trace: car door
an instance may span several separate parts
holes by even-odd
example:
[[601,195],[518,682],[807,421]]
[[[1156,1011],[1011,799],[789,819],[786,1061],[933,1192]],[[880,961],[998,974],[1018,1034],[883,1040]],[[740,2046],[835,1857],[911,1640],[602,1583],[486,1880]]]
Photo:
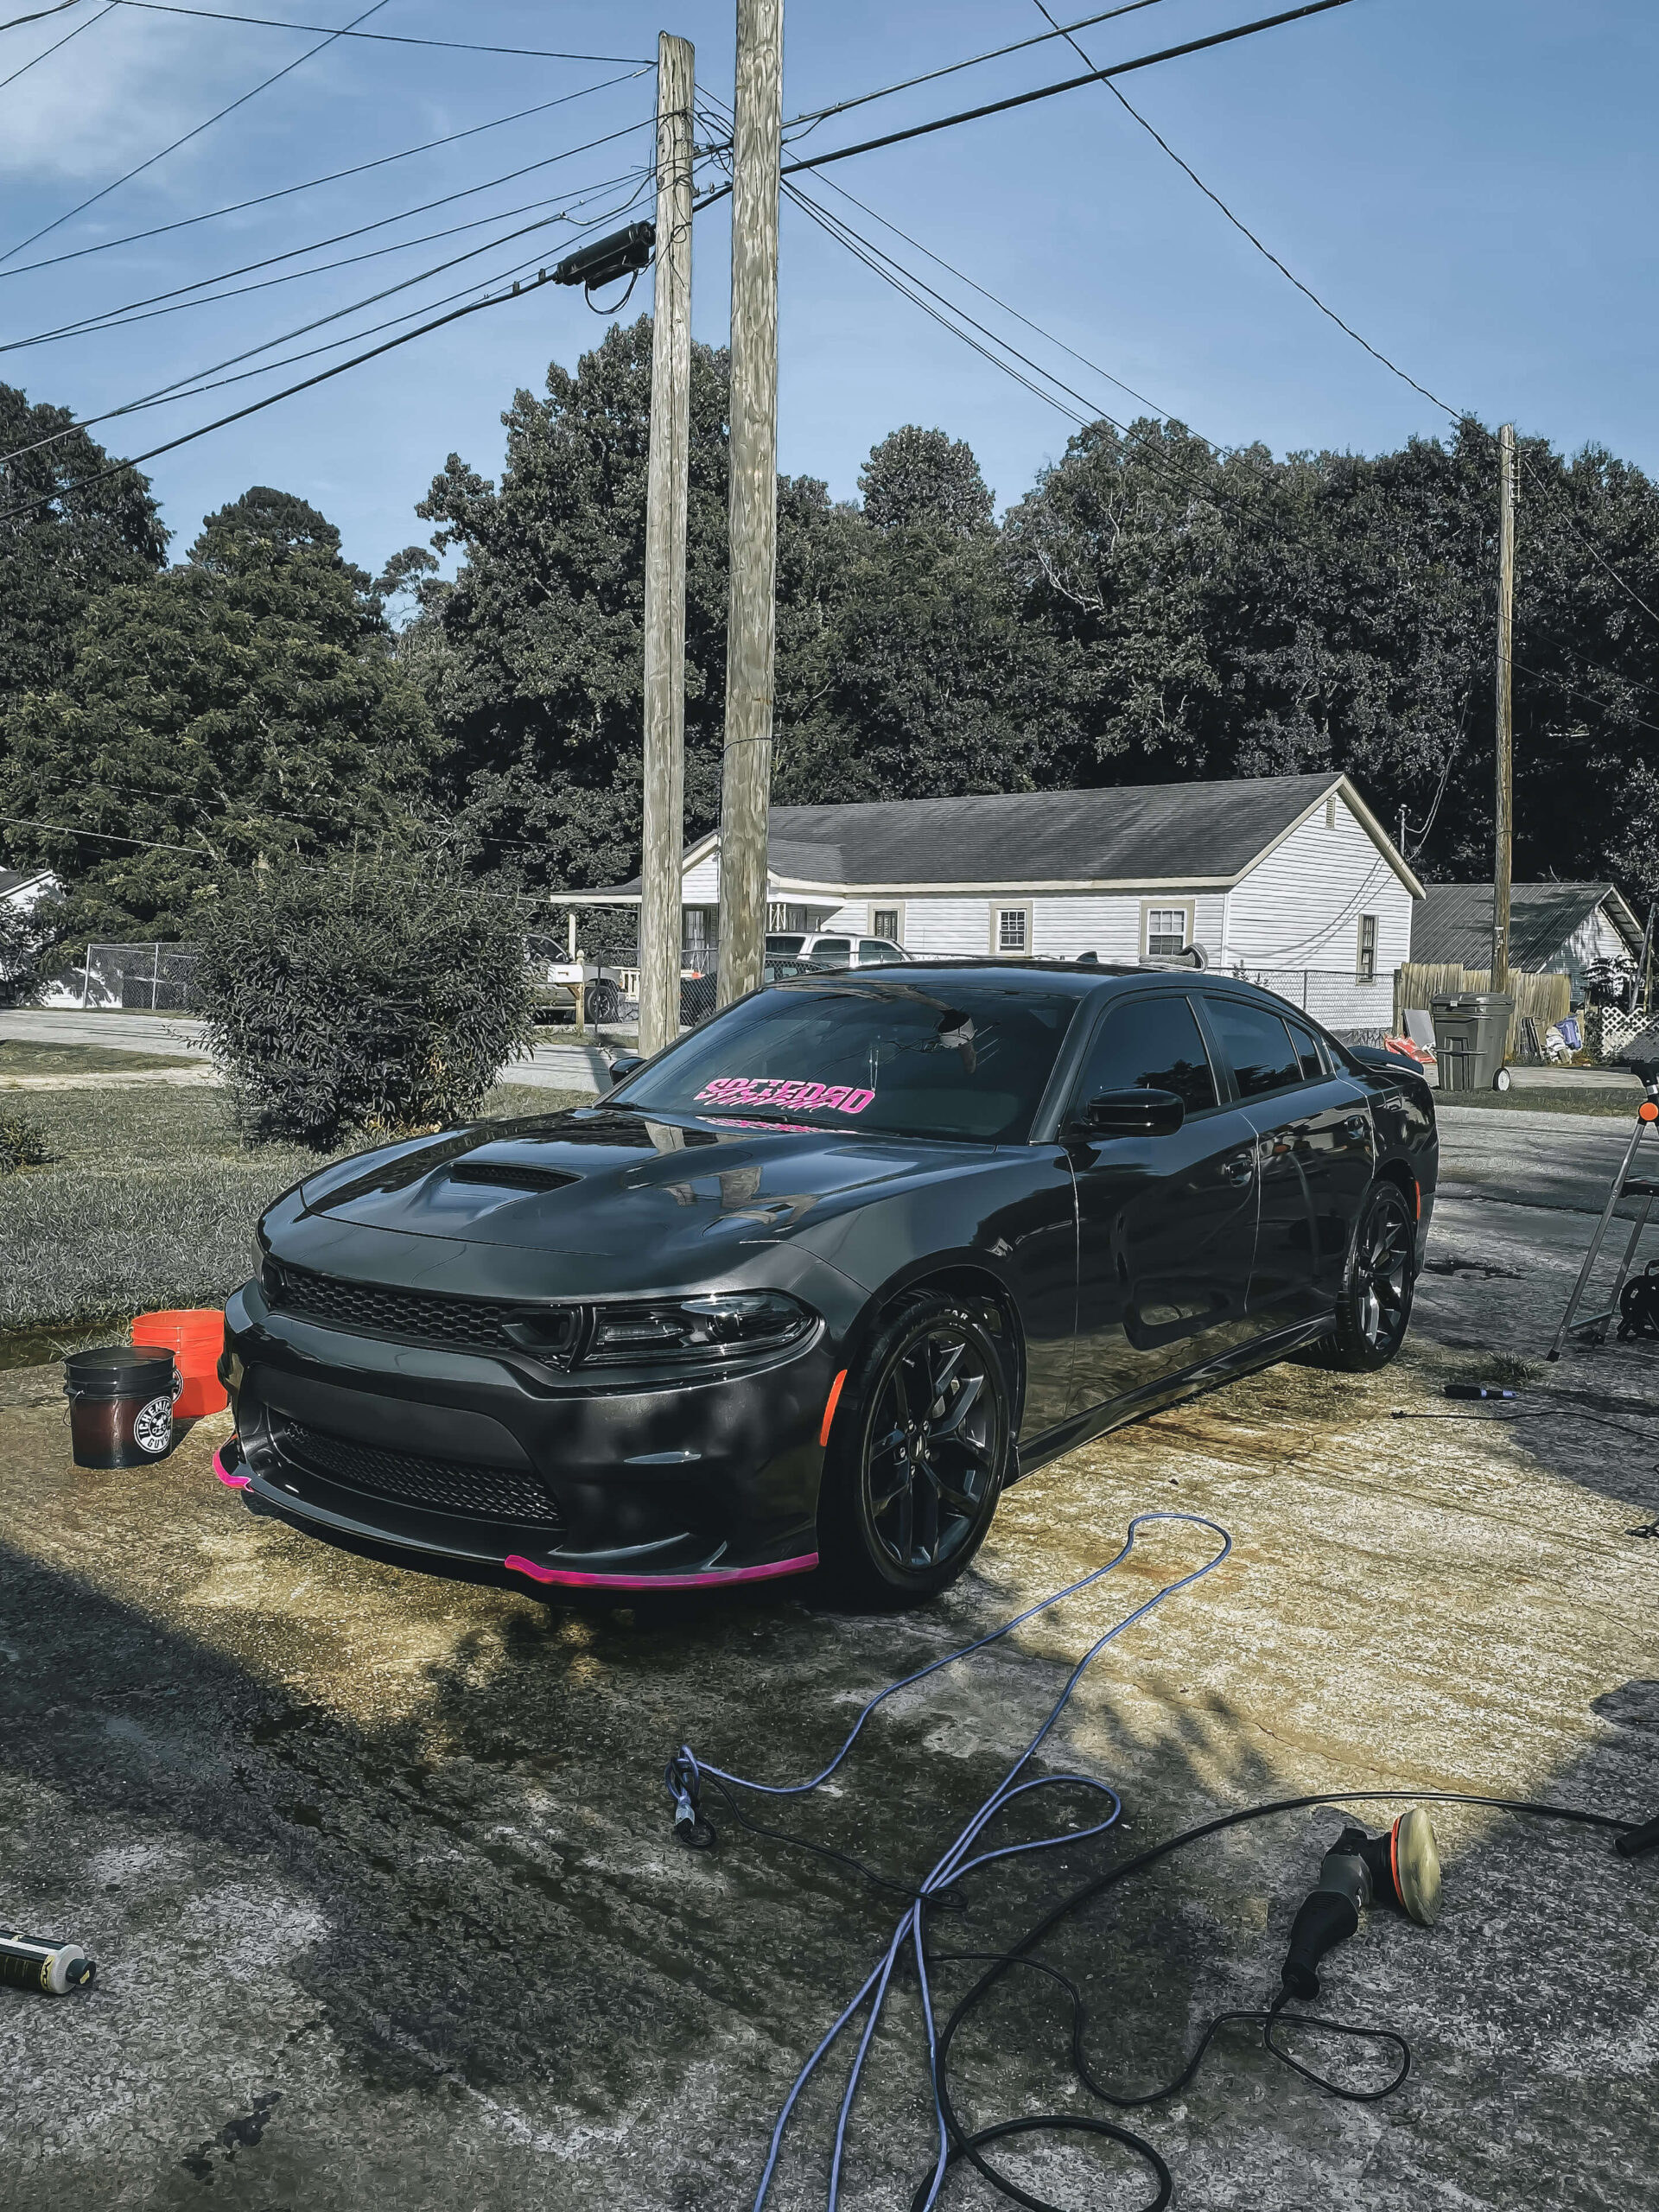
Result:
[[1212,1039],[1231,1073],[1241,1110],[1256,1133],[1259,1205],[1255,1254],[1248,1299],[1252,1320],[1265,1332],[1327,1313],[1336,1295],[1351,1223],[1374,1168],[1374,1137],[1361,1085],[1337,1071],[1309,1027],[1264,1001],[1206,989],[1200,998]]
[[[1073,1381],[1073,1411],[1081,1413],[1149,1388],[1245,1340],[1250,1332],[1246,1310],[1255,1235],[1255,1133],[1219,1077],[1186,992],[1163,990],[1110,1002],[1085,1058],[1066,1127],[1078,1202],[1079,1266],[1077,1344]],[[1187,1108],[1182,1127],[1170,1136],[1099,1139],[1083,1127],[1086,1102],[1096,1095],[1138,1088],[1174,1090]]]

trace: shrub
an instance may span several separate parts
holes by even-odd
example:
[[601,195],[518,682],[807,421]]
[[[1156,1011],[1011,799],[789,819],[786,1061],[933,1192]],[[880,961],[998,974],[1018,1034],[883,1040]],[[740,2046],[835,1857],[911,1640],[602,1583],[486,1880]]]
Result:
[[53,1158],[44,1128],[18,1109],[0,1103],[0,1175],[10,1174],[23,1167],[45,1165]]
[[194,988],[209,1048],[227,1077],[238,1122],[247,1136],[333,1148],[349,1135],[394,1135],[445,1124],[476,1112],[499,1066],[533,1035],[531,1000],[518,902],[455,879],[427,857],[337,854],[319,866],[247,872],[223,883],[207,931]]
[[14,899],[0,899],[0,1007],[28,1006],[35,1001],[53,965],[54,958],[64,939],[66,905],[62,896],[54,892],[26,909]]

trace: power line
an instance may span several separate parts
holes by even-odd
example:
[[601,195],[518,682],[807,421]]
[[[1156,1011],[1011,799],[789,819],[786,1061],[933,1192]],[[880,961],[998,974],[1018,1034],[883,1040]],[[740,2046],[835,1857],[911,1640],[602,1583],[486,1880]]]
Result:
[[[86,829],[74,824],[50,823],[32,818],[0,814],[0,822],[90,841],[111,842],[143,849],[175,853],[196,861],[207,860],[223,862],[225,856],[206,842],[193,847]],[[538,905],[543,901],[556,903],[559,894],[550,887],[508,892],[491,892],[474,883],[467,887],[474,895],[518,904]],[[294,866],[296,872],[321,874],[324,871],[299,863],[284,864]],[[412,814],[409,819],[424,829],[431,827]],[[544,851],[546,848],[526,845],[524,850]],[[233,818],[226,817],[228,828],[238,827]],[[506,842],[486,836],[483,842]],[[298,818],[272,815],[273,819]]]
[[493,294],[454,309],[386,342],[214,421],[188,432],[144,453],[125,458],[65,486],[60,486],[35,498],[0,511],[0,523],[9,521],[153,460],[395,349],[433,330],[480,311],[529,294],[553,280],[544,269],[531,280],[514,281],[511,292]]
[[[1307,0],[1309,4],[1101,69],[1091,68],[1085,75],[1052,84],[785,165],[779,174],[786,177],[1040,101],[1087,85],[1235,41],[1351,3],[1351,0]],[[725,195],[729,185],[696,204],[703,207]]]
[[1159,404],[1031,319],[869,206],[835,180],[825,178],[823,183],[945,271],[1107,381],[1138,401],[1160,417],[1170,418],[1173,411]]
[[1120,5],[1065,27],[1061,27],[988,51],[895,83],[792,118],[784,125],[785,131],[798,131],[855,108],[938,79],[948,75],[1043,44],[1071,30],[1083,29],[1159,3],[1160,0],[1128,0],[1128,4]]
[[[3,90],[25,73],[99,22],[119,4],[119,0],[107,0],[107,3],[94,16],[88,18],[0,81],[0,90]],[[80,5],[80,0],[69,0],[69,4]]]
[[[391,294],[387,291],[363,298],[220,362],[188,373],[149,394],[96,416],[79,420],[30,445],[0,456],[0,467],[106,421],[170,401],[203,396],[206,392],[271,372],[378,333],[409,320],[410,315],[423,313],[434,306],[442,306],[476,289],[479,282],[493,286],[519,274],[531,264],[519,263],[488,278],[469,282],[454,292],[423,308],[412,308],[368,328],[231,376],[219,376],[217,372],[329,323],[353,315]],[[611,221],[636,202],[645,187],[641,185],[625,200],[583,223],[573,226],[577,232],[596,228],[601,223]],[[567,202],[567,211],[585,205],[584,199]],[[135,465],[125,461],[115,465],[119,468]],[[73,485],[62,488],[65,493],[79,487]],[[397,286],[390,289],[391,292],[408,287]],[[643,172],[646,183],[652,173]],[[90,482],[97,480],[90,477],[81,481]],[[595,187],[595,192],[608,187]],[[437,273],[429,270],[424,275]]]
[[[1581,529],[1568,506],[1560,504],[1554,511],[1586,547],[1599,567],[1614,580],[1636,604],[1656,622],[1659,622],[1659,614],[1636,590],[1624,576],[1605,559],[1585,531]],[[1535,487],[1548,501],[1552,487],[1546,485],[1522,453],[1522,466]]]
[[[1250,244],[1322,314],[1374,359],[1456,422],[1463,419],[1463,412],[1450,406],[1367,340],[1287,267],[1167,143],[1147,118],[1139,112],[1110,79],[1118,72],[1109,70],[1096,73],[1126,111]],[[1060,33],[1086,64],[1091,59],[1068,29]],[[1057,31],[1060,30],[1044,0],[1034,0],[1034,5]]]
[[[335,172],[190,216],[0,272],[0,280],[28,274],[215,219],[365,173],[548,111],[620,84],[632,82],[650,72],[643,67],[559,98]],[[561,155],[531,163],[480,185],[441,197],[407,213],[420,213],[497,184],[507,182],[567,156]]]
[[[330,37],[519,57],[596,63],[637,62],[640,57],[569,53],[397,35],[368,33],[349,29],[329,33]],[[164,3],[164,0],[113,0],[113,4],[158,12],[302,32],[327,31],[329,27],[255,16],[209,9]]]
[[[949,315],[929,301],[943,302],[943,296],[902,270],[899,264],[855,232],[841,219],[818,205],[799,188],[785,181],[782,188],[786,196],[816,223],[876,275],[1016,383],[1060,412],[1079,428],[1086,428],[1090,418],[1052,395],[973,337],[950,316],[963,312],[953,308]],[[1006,350],[1044,378],[1048,373],[1009,346]],[[1000,346],[1005,343],[964,315],[961,317]],[[1061,391],[1071,391],[1058,378],[1049,378]]]
[[[0,343],[0,353],[20,350],[73,336],[93,335],[188,308],[209,305],[406,250],[550,205],[551,197],[361,252],[194,300],[182,296],[302,256],[410,219],[423,210],[416,208],[219,274],[19,340]],[[534,165],[542,168],[610,143],[646,126],[643,122]],[[601,190],[647,172],[640,170],[624,173],[592,188]],[[449,200],[467,195],[445,195]]]
[[[1571,696],[1596,705],[1603,715],[1610,719],[1631,722],[1641,728],[1659,732],[1659,724],[1624,710],[1616,704],[1576,687],[1554,674],[1532,668],[1516,660],[1511,662],[1517,671],[1550,685]],[[1611,680],[1632,683],[1632,688],[1638,688],[1633,679],[1618,677],[1614,671],[1597,670]],[[1584,664],[1592,669],[1594,664]]]
[[[0,254],[0,261],[6,260],[82,213],[197,137],[302,65],[342,34],[333,31],[315,45],[158,152]],[[389,0],[372,0],[371,3],[344,29],[350,29],[387,4]]]
[[60,15],[82,3],[82,0],[57,0],[57,4],[12,19],[0,25],[1,33]]

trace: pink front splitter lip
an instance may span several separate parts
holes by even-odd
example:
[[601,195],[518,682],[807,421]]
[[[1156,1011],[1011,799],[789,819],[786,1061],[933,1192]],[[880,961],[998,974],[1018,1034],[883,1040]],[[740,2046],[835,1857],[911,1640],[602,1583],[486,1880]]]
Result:
[[223,1463],[220,1448],[215,1448],[212,1463],[213,1471],[219,1481],[227,1487],[238,1488],[248,1487],[251,1478],[246,1474],[229,1472]]
[[737,1568],[711,1570],[688,1574],[607,1574],[543,1567],[519,1555],[508,1555],[503,1565],[542,1583],[578,1587],[636,1590],[703,1588],[812,1571],[820,1564],[817,1552],[783,1560]]

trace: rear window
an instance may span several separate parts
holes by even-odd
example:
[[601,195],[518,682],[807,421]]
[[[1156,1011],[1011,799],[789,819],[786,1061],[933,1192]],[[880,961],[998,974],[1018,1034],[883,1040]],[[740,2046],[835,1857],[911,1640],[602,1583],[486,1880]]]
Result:
[[976,980],[924,984],[889,976],[859,977],[855,971],[843,977],[804,977],[765,989],[695,1032],[613,1096],[629,1108],[682,1112],[716,1120],[841,1128],[855,1132],[990,1142],[1024,1141],[1079,1001],[1073,995],[1021,989]]
[[1241,1098],[1249,1098],[1294,1086],[1304,1080],[1299,1057],[1292,1043],[1284,1020],[1268,1008],[1231,999],[1205,998],[1206,1009],[1232,1067]]
[[804,940],[804,933],[801,932],[768,933],[765,940],[766,950],[770,955],[789,957],[798,957]]

